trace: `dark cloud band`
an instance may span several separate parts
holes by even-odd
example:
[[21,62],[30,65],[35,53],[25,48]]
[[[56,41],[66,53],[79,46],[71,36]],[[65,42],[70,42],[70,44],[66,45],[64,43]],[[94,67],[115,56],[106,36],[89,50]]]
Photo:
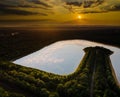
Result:
[[[88,13],[98,13],[112,11],[119,11],[120,9],[120,0],[78,0],[80,1],[76,0],[71,1],[73,0],[68,1],[68,0],[66,1],[66,5],[68,6],[72,6],[71,7],[64,7],[69,9],[70,8],[71,8],[70,11],[72,12],[85,13],[85,14]],[[77,10],[76,12],[76,8],[77,6]]]
[[[51,9],[53,8],[57,5],[56,4],[62,7],[67,9],[71,12],[84,13],[82,14],[91,13],[96,13],[112,11],[119,11],[120,9],[120,0],[45,0],[47,1],[43,0],[5,0],[3,1],[4,0],[0,1],[0,14],[12,14],[27,15],[38,14],[43,16],[47,16],[47,14],[51,13],[55,9]],[[25,10],[30,8],[34,8],[36,10],[37,8],[43,11],[40,12],[32,11],[27,11]],[[21,7],[22,9],[21,11],[18,7]],[[61,10],[57,10],[58,12]],[[48,11],[45,11],[46,10]]]
[[[49,10],[50,12],[51,5],[50,7],[47,3],[45,4],[46,3],[39,1],[41,0],[17,0],[19,1],[13,0],[3,0],[5,1],[0,1],[0,15],[5,14],[10,14],[25,15],[29,15],[38,14],[43,16],[47,16],[47,13],[43,11],[45,10]],[[28,10],[29,11],[25,10],[30,8],[34,8],[34,10],[40,9],[44,10],[41,12],[37,11],[39,12]],[[19,9],[20,8],[22,9]]]
[[0,14],[2,15],[6,14],[10,14],[23,15],[29,15],[38,14],[43,16],[47,16],[47,14],[43,13],[39,13],[27,11],[23,10],[14,9],[3,7],[5,8],[1,7],[0,8]]
[[69,2],[69,1],[65,3],[68,5],[69,5],[80,6],[78,7],[83,6],[85,8],[91,7],[94,3],[94,6],[97,6],[103,3],[105,1],[103,0],[81,0],[81,2],[73,1]]

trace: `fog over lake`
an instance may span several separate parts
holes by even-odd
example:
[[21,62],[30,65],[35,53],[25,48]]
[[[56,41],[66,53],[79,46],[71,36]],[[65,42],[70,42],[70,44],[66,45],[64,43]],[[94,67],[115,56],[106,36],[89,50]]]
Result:
[[83,49],[86,47],[93,46],[91,47],[97,46],[101,46],[109,49],[114,52],[110,57],[117,77],[120,83],[120,50],[119,48],[106,45],[100,44],[101,43],[92,42],[84,40],[68,40],[64,41],[61,41],[57,42],[45,47],[42,49],[24,57],[17,60],[12,63],[20,64],[20,65],[34,68],[42,70],[53,73],[62,75],[67,74],[69,74],[75,71],[83,57],[85,53],[84,53]]

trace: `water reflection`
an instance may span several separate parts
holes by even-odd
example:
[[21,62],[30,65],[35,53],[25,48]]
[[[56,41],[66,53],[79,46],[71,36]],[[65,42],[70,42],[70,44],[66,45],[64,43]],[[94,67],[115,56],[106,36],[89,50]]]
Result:
[[29,55],[19,59],[15,61],[14,62],[14,63],[21,64],[24,66],[35,68],[49,72],[55,73],[58,74],[69,74],[75,71],[75,70],[79,64],[84,54],[83,50],[85,47],[94,46],[101,46],[109,49],[115,52],[111,56],[112,63],[116,73],[117,77],[120,83],[120,66],[119,62],[120,54],[120,49],[118,48],[93,42],[82,40],[66,40],[68,41],[63,41],[57,42],[46,47]]

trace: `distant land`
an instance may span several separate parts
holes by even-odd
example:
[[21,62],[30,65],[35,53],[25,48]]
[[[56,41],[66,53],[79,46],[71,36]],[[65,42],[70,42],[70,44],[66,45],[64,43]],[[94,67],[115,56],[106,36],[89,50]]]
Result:
[[120,27],[118,26],[87,26],[65,25],[53,26],[45,25],[47,26],[33,27],[4,27],[0,28],[0,46],[1,44],[0,51],[0,57],[1,55],[3,59],[12,60],[22,57],[40,49],[48,45],[57,41],[63,40],[80,39],[88,40],[102,43],[115,46],[120,47]]

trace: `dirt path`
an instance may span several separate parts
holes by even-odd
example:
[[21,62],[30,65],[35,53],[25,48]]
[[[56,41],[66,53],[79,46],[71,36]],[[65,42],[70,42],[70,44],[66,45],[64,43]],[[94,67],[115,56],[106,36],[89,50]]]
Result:
[[[93,79],[91,79],[90,92],[90,97],[93,97],[94,92],[93,94],[94,86],[94,81],[96,68],[96,57],[95,57],[93,69],[92,77],[91,78]],[[95,54],[96,56],[96,53]]]

